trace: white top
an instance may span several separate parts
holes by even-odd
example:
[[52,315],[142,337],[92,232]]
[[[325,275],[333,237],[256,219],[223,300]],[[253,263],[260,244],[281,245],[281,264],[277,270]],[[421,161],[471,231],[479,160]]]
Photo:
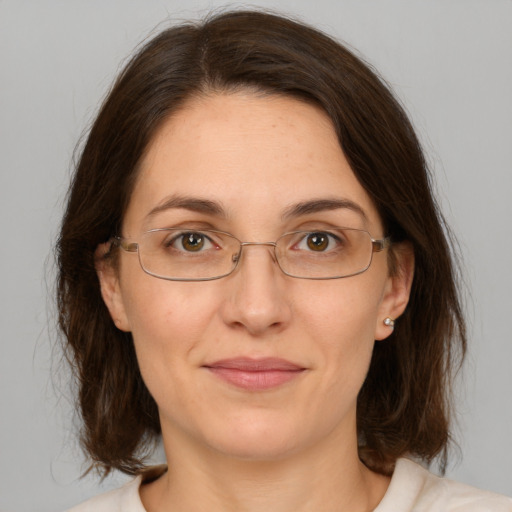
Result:
[[[450,480],[435,476],[419,465],[407,459],[403,458],[398,460],[388,489],[384,497],[374,512],[512,512],[512,498],[477,489],[473,487]],[[139,476],[120,488],[95,497],[69,510],[68,512],[146,512],[140,499],[139,490],[143,476]]]

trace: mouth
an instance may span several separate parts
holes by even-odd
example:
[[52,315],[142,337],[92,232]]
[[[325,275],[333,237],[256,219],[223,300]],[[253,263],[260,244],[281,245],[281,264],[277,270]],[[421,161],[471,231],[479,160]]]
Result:
[[215,376],[228,383],[236,387],[249,391],[264,391],[279,387],[299,377],[299,376],[307,369],[284,359],[272,358],[255,359],[242,357],[238,358],[220,360],[203,366]]

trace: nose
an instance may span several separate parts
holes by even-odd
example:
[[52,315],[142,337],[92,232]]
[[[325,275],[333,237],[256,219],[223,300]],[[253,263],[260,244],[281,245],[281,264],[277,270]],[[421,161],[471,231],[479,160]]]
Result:
[[226,287],[226,299],[223,304],[222,313],[224,322],[233,328],[243,329],[253,336],[261,336],[270,332],[275,333],[281,331],[289,324],[291,316],[290,302],[286,292],[288,278],[281,272],[275,258],[274,243],[243,243],[240,255],[241,259],[235,271],[224,280]]

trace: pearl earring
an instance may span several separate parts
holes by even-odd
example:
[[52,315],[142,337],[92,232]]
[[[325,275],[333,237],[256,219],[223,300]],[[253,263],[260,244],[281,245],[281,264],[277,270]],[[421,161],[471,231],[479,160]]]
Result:
[[383,322],[384,324],[392,329],[393,329],[395,324],[395,320],[390,317],[386,317]]

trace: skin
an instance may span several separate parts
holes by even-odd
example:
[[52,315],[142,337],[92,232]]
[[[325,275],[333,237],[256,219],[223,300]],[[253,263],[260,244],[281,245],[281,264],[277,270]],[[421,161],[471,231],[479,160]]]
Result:
[[[384,340],[392,330],[382,322],[387,317],[398,318],[407,304],[412,277],[413,257],[408,247],[395,247],[400,271],[391,276],[388,269],[388,249],[376,254],[368,271],[349,278],[320,281],[289,278],[279,270],[270,246],[246,246],[239,267],[229,277],[209,282],[172,282],[152,277],[142,271],[136,254],[121,252],[117,270],[104,265],[98,269],[104,299],[118,328],[132,332],[142,376],[158,405],[169,471],[156,481],[141,487],[141,497],[147,511],[352,511],[373,510],[384,494],[390,480],[367,469],[357,455],[356,399],[367,372],[375,340]],[[229,232],[244,241],[273,242],[284,232],[316,225],[343,225],[368,230],[375,239],[385,236],[376,208],[355,177],[341,149],[329,118],[320,109],[292,98],[245,93],[213,94],[191,100],[162,126],[147,151],[123,222],[122,235],[137,240],[145,230],[190,222]],[[203,367],[215,360],[238,357],[280,357],[306,368],[296,379],[266,391],[248,391],[233,387]],[[301,202],[324,198],[348,199],[360,207],[364,215],[346,207],[283,218],[283,212]],[[222,215],[170,207],[152,215],[147,214],[175,195],[211,200],[223,207]]]

